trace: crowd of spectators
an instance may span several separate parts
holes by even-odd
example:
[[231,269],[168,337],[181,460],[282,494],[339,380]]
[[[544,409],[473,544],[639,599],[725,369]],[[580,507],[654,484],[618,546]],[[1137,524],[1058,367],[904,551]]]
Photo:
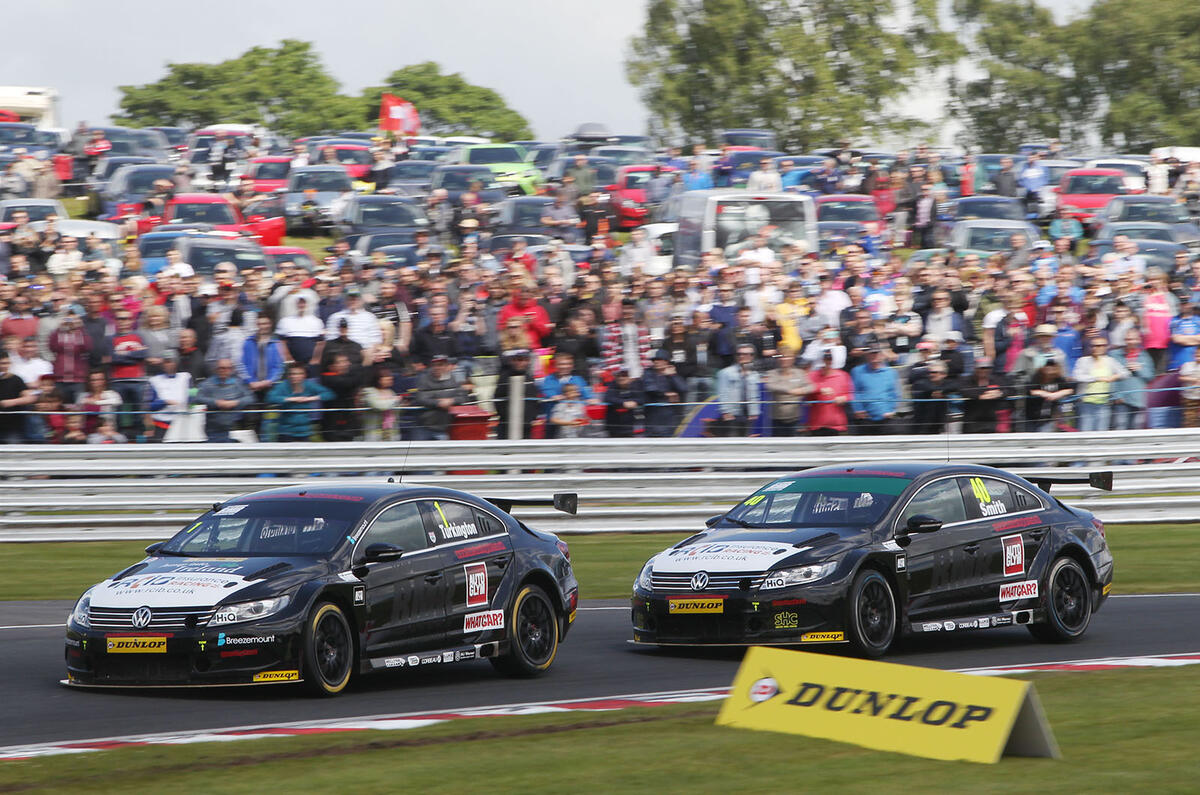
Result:
[[[1043,247],[1014,234],[1010,249],[985,258],[948,251],[912,263],[850,243],[827,255],[800,246],[750,246],[730,260],[721,250],[707,251],[697,269],[645,275],[651,250],[638,232],[622,245],[600,225],[589,238],[593,254],[581,264],[554,246],[536,256],[521,248],[489,254],[471,225],[452,248],[419,239],[414,263],[377,258],[363,265],[339,245],[312,272],[286,261],[274,272],[223,263],[206,279],[177,256],[153,279],[141,274],[135,246],[116,253],[102,243],[59,235],[52,223],[37,231],[18,215],[0,238],[0,442],[111,443],[186,438],[185,418],[200,418],[203,439],[334,440],[445,439],[465,406],[493,413],[498,436],[674,436],[687,422],[714,436],[1103,430],[1145,428],[1156,406],[1180,406],[1184,425],[1200,426],[1200,262],[1181,254],[1170,271],[1149,266],[1127,239],[1103,259],[1092,257],[1068,234]],[[874,193],[895,214],[914,213],[906,226],[923,224],[936,156],[917,152],[888,172],[830,159],[827,188]],[[684,189],[711,185],[712,160],[696,156],[676,181]],[[591,178],[585,160],[569,172],[575,184]],[[513,401],[523,401],[520,427],[511,427]]]

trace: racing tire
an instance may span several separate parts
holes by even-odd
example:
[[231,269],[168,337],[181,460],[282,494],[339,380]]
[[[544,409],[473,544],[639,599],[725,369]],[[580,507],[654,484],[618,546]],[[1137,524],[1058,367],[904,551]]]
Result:
[[508,654],[488,659],[497,670],[507,675],[519,677],[532,677],[540,675],[549,669],[556,656],[560,637],[560,619],[552,601],[540,587],[532,584],[524,584],[519,590],[510,613],[510,648]]
[[1082,567],[1074,558],[1061,557],[1055,560],[1046,579],[1046,592],[1045,596],[1046,622],[1028,625],[1028,631],[1037,639],[1044,642],[1071,642],[1081,638],[1089,626],[1092,613],[1092,588],[1087,575]]
[[306,622],[303,638],[302,659],[303,673],[305,685],[312,693],[322,696],[332,696],[341,692],[349,682],[353,671],[354,653],[354,643],[350,624],[341,608],[331,602],[320,602],[311,612]]
[[877,658],[885,654],[897,635],[898,613],[893,589],[885,576],[874,569],[864,569],[856,576],[847,599],[846,634],[853,648],[863,657]]

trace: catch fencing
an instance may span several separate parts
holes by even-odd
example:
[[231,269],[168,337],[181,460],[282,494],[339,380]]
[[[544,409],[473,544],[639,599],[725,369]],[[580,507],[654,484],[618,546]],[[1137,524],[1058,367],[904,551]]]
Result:
[[1076,485],[1054,487],[1054,495],[1093,511],[1105,522],[1200,522],[1200,432],[1190,428],[1124,433],[1025,434],[753,439],[602,439],[466,442],[56,446],[7,446],[0,460],[0,541],[164,538],[213,504],[256,489],[302,483],[312,486],[385,481],[389,478],[461,489],[486,497],[546,497],[562,490],[579,492],[579,514],[571,517],[540,506],[516,510],[531,525],[563,533],[646,532],[687,532],[701,529],[706,518],[724,511],[765,482],[791,470],[834,463],[902,461],[969,462],[1000,466],[1020,474],[1079,474],[1110,468],[1116,473],[1111,494]]

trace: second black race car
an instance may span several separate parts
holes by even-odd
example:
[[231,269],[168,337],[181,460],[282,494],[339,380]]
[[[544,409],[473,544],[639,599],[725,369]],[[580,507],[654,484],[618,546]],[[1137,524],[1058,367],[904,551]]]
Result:
[[851,643],[864,656],[881,656],[899,635],[1024,625],[1042,641],[1068,641],[1081,637],[1112,587],[1113,563],[1101,522],[1087,511],[1066,506],[1048,493],[1051,483],[1082,482],[1111,490],[1111,473],[1025,479],[995,468],[971,465],[876,463],[821,467],[782,477],[764,486],[727,513],[709,521],[710,528],[654,556],[637,576],[632,599],[633,634],[636,643],[664,645],[711,645]]
[[[68,620],[65,651],[69,685],[150,686],[254,684],[302,681],[316,693],[331,695],[343,690],[354,674],[378,669],[409,668],[487,658],[502,672],[532,676],[548,670],[574,618],[579,591],[566,544],[551,534],[532,530],[510,515],[513,499],[483,499],[445,488],[392,484],[341,486],[315,484],[262,491],[217,504],[169,540],[147,547],[148,557],[89,589],[78,601]],[[575,494],[559,494],[551,500],[524,500],[523,504],[547,504],[574,513]]]

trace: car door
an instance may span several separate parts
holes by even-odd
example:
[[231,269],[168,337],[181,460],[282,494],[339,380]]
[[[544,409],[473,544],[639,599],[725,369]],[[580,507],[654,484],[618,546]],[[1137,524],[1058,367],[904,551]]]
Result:
[[500,639],[508,629],[504,624],[505,603],[511,590],[509,581],[514,575],[514,553],[512,544],[504,525],[499,518],[485,511],[459,502],[439,500],[433,503],[435,525],[446,525],[460,533],[473,525],[475,532],[466,537],[451,535],[440,541],[448,547],[446,579],[449,584],[445,629],[447,645]]
[[980,548],[977,554],[983,558],[985,565],[982,576],[976,586],[972,601],[983,612],[988,613],[1014,606],[1016,594],[1029,591],[1013,587],[1033,579],[1029,575],[1033,562],[1051,529],[1045,518],[1041,500],[1028,490],[1002,479],[981,476],[961,479],[964,499],[972,526],[978,527],[977,537]]
[[904,568],[907,581],[909,619],[914,623],[934,620],[957,614],[956,604],[962,599],[962,583],[975,561],[974,554],[979,550],[967,551],[975,539],[974,531],[967,526],[966,508],[957,478],[952,476],[938,479],[921,486],[901,509],[894,521],[896,529],[904,527],[910,518],[917,515],[928,515],[942,522],[942,528],[936,532],[911,535],[909,545],[904,550]]
[[275,246],[282,245],[286,224],[284,216],[284,203],[282,199],[275,197],[258,201],[248,205],[245,211],[244,225],[258,238],[258,243],[263,246]]
[[[364,655],[374,657],[439,647],[443,639],[447,598],[444,572],[446,551],[431,542],[420,501],[408,501],[389,506],[377,515],[356,545],[353,571],[366,585],[365,595],[367,618],[365,632]],[[365,562],[366,550],[374,543],[385,543],[400,547],[404,552],[397,560]]]

